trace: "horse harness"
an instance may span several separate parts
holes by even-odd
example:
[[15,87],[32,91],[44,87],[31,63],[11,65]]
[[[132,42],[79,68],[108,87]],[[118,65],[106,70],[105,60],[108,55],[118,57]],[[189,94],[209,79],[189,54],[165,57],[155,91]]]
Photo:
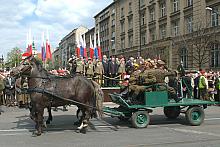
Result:
[[[68,99],[59,95],[58,95],[51,91],[47,90],[46,91],[45,85],[47,82],[51,80],[51,78],[68,78],[66,77],[34,77],[28,76],[26,75],[25,77],[29,78],[27,79],[34,78],[39,78],[44,80],[40,83],[39,87],[38,86],[38,85],[33,88],[21,88],[20,91],[27,94],[36,93],[41,93],[43,97],[43,95],[48,95],[50,99],[50,102],[51,104],[54,99],[54,97],[62,100],[71,102],[75,104],[77,104],[88,107],[94,109],[98,110],[97,109],[97,108],[93,106],[82,103],[74,100]],[[52,85],[54,86],[52,87],[56,87],[57,82],[55,85],[56,86]],[[93,82],[92,84],[95,89]],[[44,87],[42,88],[38,88],[40,87]],[[20,76],[23,77],[24,77],[24,76]]]

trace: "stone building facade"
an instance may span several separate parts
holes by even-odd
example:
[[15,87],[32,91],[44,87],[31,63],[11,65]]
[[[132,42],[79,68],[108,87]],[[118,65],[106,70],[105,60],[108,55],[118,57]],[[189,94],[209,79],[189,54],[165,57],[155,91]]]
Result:
[[67,62],[70,57],[75,54],[75,50],[77,47],[77,41],[79,40],[79,36],[84,34],[89,30],[85,27],[81,26],[77,28],[72,31],[68,34],[60,41],[59,46],[61,62],[62,62],[61,65],[62,67],[66,67],[67,66]]
[[[220,47],[217,42],[219,39],[219,20],[220,2],[217,0],[116,0],[114,1],[116,20],[116,31],[115,35],[116,45],[116,55],[123,54],[126,56],[142,56],[145,58],[160,58],[166,61],[170,68],[176,68],[182,61],[185,68],[189,69],[194,68],[205,68],[207,69],[220,67],[219,59],[220,55],[218,51]],[[194,46],[199,46],[198,39],[203,37],[203,41],[200,40],[200,48],[204,48],[204,52]],[[203,44],[205,40],[208,45]],[[202,55],[206,53],[206,56]]]

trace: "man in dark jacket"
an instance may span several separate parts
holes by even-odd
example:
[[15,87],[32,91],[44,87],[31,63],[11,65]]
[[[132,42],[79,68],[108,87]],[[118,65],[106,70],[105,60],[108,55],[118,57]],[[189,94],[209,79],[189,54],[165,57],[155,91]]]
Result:
[[106,55],[103,55],[103,61],[102,62],[104,71],[103,76],[103,78],[102,78],[104,81],[104,87],[107,87],[108,85],[108,80],[109,79],[105,78],[109,76],[108,70],[109,72],[109,65],[108,60]]
[[15,78],[10,76],[11,75],[7,75],[7,76],[4,81],[5,85],[5,90],[6,100],[6,104],[9,106],[14,106],[15,100]]
[[109,63],[109,75],[111,79],[110,80],[110,86],[116,86],[116,82],[115,78],[117,74],[118,70],[117,72],[118,68],[118,66],[116,62],[115,63],[115,58],[116,57],[112,56],[111,61]]

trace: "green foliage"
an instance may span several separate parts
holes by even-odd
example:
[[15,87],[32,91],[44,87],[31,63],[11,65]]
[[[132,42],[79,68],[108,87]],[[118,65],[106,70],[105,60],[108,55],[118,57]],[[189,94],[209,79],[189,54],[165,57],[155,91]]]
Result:
[[21,50],[17,47],[13,48],[7,55],[7,61],[6,62],[9,67],[15,67],[16,66],[21,62],[22,58],[22,54]]

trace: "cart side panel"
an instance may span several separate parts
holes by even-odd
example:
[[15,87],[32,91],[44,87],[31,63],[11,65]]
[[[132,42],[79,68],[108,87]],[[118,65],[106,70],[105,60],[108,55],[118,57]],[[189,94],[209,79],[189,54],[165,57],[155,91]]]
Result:
[[145,105],[148,107],[160,106],[164,106],[168,104],[168,95],[167,91],[154,91],[152,92],[145,92]]

